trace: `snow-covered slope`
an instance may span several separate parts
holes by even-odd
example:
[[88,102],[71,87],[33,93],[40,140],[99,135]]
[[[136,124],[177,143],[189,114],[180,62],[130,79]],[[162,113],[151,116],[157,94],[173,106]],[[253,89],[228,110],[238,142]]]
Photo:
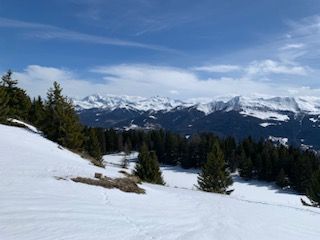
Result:
[[[248,201],[285,206],[305,209],[301,202],[301,197],[304,201],[309,202],[308,198],[304,195],[300,195],[289,189],[283,190],[276,186],[276,184],[268,182],[254,180],[246,181],[240,178],[238,174],[233,174],[233,185],[229,189],[233,189],[233,191],[229,197]],[[199,169],[184,169],[178,166],[171,166],[165,165],[160,167],[167,186],[175,188],[197,190],[197,180]],[[109,166],[120,166],[123,158],[123,154],[113,154],[104,156],[104,162]],[[138,154],[133,152],[128,158],[129,162],[128,172],[134,169],[136,159]]]
[[170,111],[177,107],[184,108],[193,107],[202,112],[209,114],[216,111],[237,111],[246,116],[252,116],[260,119],[271,120],[285,121],[289,120],[288,112],[295,114],[303,113],[313,115],[320,115],[320,98],[310,97],[298,98],[288,97],[256,98],[239,96],[227,99],[228,98],[223,98],[223,100],[216,99],[203,101],[195,99],[188,101],[173,100],[165,97],[156,97],[148,98],[125,96],[120,96],[108,95],[104,97],[97,95],[92,95],[80,100],[73,100],[78,110],[97,108],[109,110],[120,109],[118,108],[140,111]]
[[[32,240],[39,239],[43,240],[56,239],[72,240],[103,239],[223,239],[251,239],[312,240],[320,238],[320,230],[318,226],[320,218],[320,213],[318,209],[303,207],[295,207],[266,202],[259,202],[227,196],[171,187],[143,184],[146,194],[125,193],[115,189],[106,189],[72,182],[68,179],[72,176],[93,176],[95,172],[101,172],[109,176],[118,176],[120,168],[116,165],[120,158],[115,155],[106,157],[106,161],[110,161],[105,170],[90,165],[87,161],[47,140],[35,133],[22,129],[0,125],[0,240]],[[171,178],[165,173],[165,180],[172,186],[181,184],[175,182],[175,169],[166,169],[171,174]],[[192,175],[177,172],[176,178],[182,179]]]

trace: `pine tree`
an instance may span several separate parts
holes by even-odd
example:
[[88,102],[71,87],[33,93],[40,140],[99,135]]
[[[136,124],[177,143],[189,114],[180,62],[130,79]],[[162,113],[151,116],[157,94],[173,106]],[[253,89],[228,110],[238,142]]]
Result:
[[41,128],[42,125],[45,117],[45,113],[44,104],[41,97],[40,96],[36,99],[34,98],[32,102],[31,108],[30,108],[28,120],[35,126]]
[[62,95],[62,89],[58,83],[54,82],[53,88],[49,89],[47,96],[47,101],[45,107],[45,124],[42,129],[46,136],[50,139],[57,142],[63,146],[67,147],[71,149],[78,150],[82,147],[83,141],[82,127],[76,114],[71,101],[67,98]]
[[246,180],[248,180],[252,178],[253,165],[250,157],[247,157],[244,151],[241,152],[240,161],[239,172],[240,176]]
[[288,177],[285,172],[283,168],[282,167],[276,178],[276,184],[282,188],[287,187],[289,185],[289,181]]
[[228,186],[232,184],[232,180],[229,173],[226,168],[223,151],[222,153],[218,142],[215,142],[210,153],[208,154],[207,158],[207,162],[203,165],[202,170],[198,177],[198,181],[199,189],[204,190],[202,191],[221,193],[226,193]]
[[86,138],[85,144],[85,148],[90,156],[91,156],[100,163],[102,161],[102,157],[100,145],[99,141],[97,136],[96,129],[92,128],[86,130],[85,132]]
[[137,176],[143,181],[158,184],[164,185],[164,183],[157,158],[157,157],[154,151],[149,152],[147,147],[144,143],[143,145],[140,152],[138,157],[138,161],[135,168],[134,173]]
[[18,82],[17,80],[12,79],[12,74],[13,74],[11,70],[9,69],[6,74],[1,77],[3,86],[8,88],[11,89],[15,88]]
[[124,149],[124,155],[121,162],[121,167],[127,169],[129,164],[128,156],[129,156],[131,148],[133,147],[131,147],[131,143],[129,140],[125,142]]
[[31,107],[31,101],[25,90],[22,89],[17,87],[18,81],[13,79],[12,76],[12,72],[10,69],[6,74],[2,76],[1,81],[1,87],[5,90],[8,100],[7,104],[8,108],[8,117],[21,119],[23,120],[27,120],[30,107]]
[[307,194],[308,196],[311,200],[315,206],[320,206],[320,170],[317,170],[312,176],[311,180],[310,185],[307,190]]
[[5,90],[4,87],[0,86],[0,123],[6,122],[7,120],[8,113],[9,109],[7,103],[8,105],[8,98]]

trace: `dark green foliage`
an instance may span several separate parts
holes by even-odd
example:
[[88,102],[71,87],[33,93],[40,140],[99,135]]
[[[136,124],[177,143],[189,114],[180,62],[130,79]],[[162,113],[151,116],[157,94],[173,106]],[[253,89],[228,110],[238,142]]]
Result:
[[9,110],[8,105],[8,98],[4,87],[0,86],[0,123],[6,122]]
[[165,136],[165,147],[166,151],[165,152],[164,163],[173,165],[177,163],[178,155],[178,140],[176,135],[170,132],[167,132]]
[[[180,165],[184,168],[200,168],[207,160],[207,155],[212,149],[213,143],[218,142],[222,149],[227,167],[233,171],[238,169],[241,175],[247,179],[251,178],[268,181],[276,181],[281,169],[286,173],[286,179],[292,188],[301,193],[305,193],[310,183],[311,176],[319,166],[320,159],[312,152],[302,151],[297,148],[281,146],[277,146],[270,142],[263,139],[257,142],[250,138],[245,139],[238,143],[232,138],[221,139],[210,133],[195,134],[187,138],[182,135],[162,130],[143,131],[139,130],[119,131],[108,129],[102,133],[103,137],[98,138],[103,139],[101,143],[106,150],[104,153],[113,152],[117,152],[124,149],[127,142],[131,142],[132,150],[138,151],[145,141],[149,149],[155,151],[160,163],[176,165]],[[169,146],[173,142],[173,147]]]
[[86,128],[84,132],[85,138],[84,147],[85,149],[88,153],[91,156],[96,160],[99,162],[102,162],[102,157],[100,145],[99,140],[97,136],[97,129],[91,128],[87,129]]
[[225,156],[226,163],[227,163],[231,172],[235,172],[237,168],[239,163],[238,162],[236,159],[236,151],[237,145],[235,139],[231,137],[227,137],[223,142],[223,144],[224,148],[223,148]]
[[250,157],[247,157],[244,151],[242,151],[240,157],[240,161],[239,172],[240,176],[246,180],[248,180],[252,178],[253,168],[253,164]]
[[8,99],[7,105],[8,109],[8,117],[15,118],[23,120],[27,120],[29,112],[29,110],[31,106],[31,101],[29,97],[23,89],[17,87],[17,85],[18,81],[13,79],[12,78],[12,72],[9,70],[1,79],[1,88],[3,88]]
[[279,173],[276,178],[276,184],[282,188],[289,186],[290,182],[289,184],[289,180],[288,177],[283,168],[282,167]]
[[31,105],[31,108],[30,108],[28,120],[35,126],[41,128],[42,125],[44,124],[45,114],[44,102],[43,102],[41,97],[40,96],[36,99],[34,98]]
[[45,105],[45,116],[44,125],[42,129],[45,135],[50,139],[68,148],[76,150],[80,150],[82,146],[83,140],[82,127],[76,114],[71,101],[67,98],[62,95],[62,89],[58,83],[54,82],[53,88],[49,89],[47,96],[47,101]]
[[308,186],[307,193],[308,197],[312,200],[313,204],[317,206],[320,206],[320,170],[317,170],[312,176],[309,187]]
[[310,183],[312,174],[313,174],[314,170],[317,166],[313,165],[313,161],[310,157],[309,154],[306,153],[304,154],[294,156],[294,162],[292,163],[291,172],[291,177],[290,179],[296,190],[300,192],[305,193]]
[[232,184],[232,180],[228,171],[227,171],[223,153],[217,141],[213,146],[211,152],[208,154],[207,161],[203,166],[201,170],[202,170],[198,177],[198,184],[200,189],[204,191],[211,192],[222,193],[226,193],[228,186]]
[[3,86],[7,87],[7,88],[11,89],[15,88],[18,83],[18,80],[16,80],[12,79],[12,76],[13,72],[9,69],[6,74],[1,77]]
[[137,176],[143,181],[151,183],[159,184],[164,185],[164,183],[157,158],[157,157],[154,151],[149,152],[147,146],[144,144],[141,148],[141,150],[138,157],[138,161],[135,168],[134,173]]

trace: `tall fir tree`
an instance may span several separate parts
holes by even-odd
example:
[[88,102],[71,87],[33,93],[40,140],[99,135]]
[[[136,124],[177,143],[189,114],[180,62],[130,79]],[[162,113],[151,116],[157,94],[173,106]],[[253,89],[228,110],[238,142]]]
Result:
[[47,95],[47,101],[45,105],[45,123],[42,130],[48,138],[68,148],[75,150],[80,150],[82,146],[83,142],[82,126],[81,125],[78,117],[76,114],[73,106],[71,100],[70,100],[62,95],[62,89],[58,83],[54,82],[53,88],[50,88]]
[[307,190],[307,194],[308,196],[311,200],[315,206],[320,206],[320,170],[318,170],[312,175],[310,184]]
[[149,152],[147,147],[144,143],[143,145],[140,152],[138,157],[138,161],[135,168],[134,173],[137,176],[143,181],[151,183],[164,185],[164,183],[158,161],[157,157],[154,151]]
[[39,96],[36,100],[36,98],[33,99],[32,104],[30,109],[29,114],[28,120],[35,126],[41,128],[41,126],[45,123],[43,123],[45,116],[45,112],[44,103],[41,97]]
[[226,193],[228,186],[232,184],[232,179],[230,176],[230,174],[226,168],[225,160],[224,159],[224,155],[217,141],[215,141],[210,152],[207,157],[207,161],[202,167],[201,172],[198,177],[198,184],[200,189],[207,192]]
[[289,186],[290,182],[289,184],[289,180],[288,177],[283,168],[282,167],[276,178],[276,184],[282,188]]
[[85,133],[86,137],[85,146],[84,146],[89,155],[93,157],[96,161],[100,162],[102,161],[102,157],[100,145],[97,135],[97,130],[93,128],[89,128],[91,129],[86,129]]
[[6,74],[1,77],[3,86],[7,87],[7,88],[11,89],[15,88],[18,83],[18,80],[14,80],[12,77],[13,72],[9,69]]
[[245,151],[241,151],[240,160],[239,168],[239,172],[240,176],[246,180],[248,180],[252,178],[253,166],[253,162],[252,164],[251,158],[246,156]]
[[12,118],[17,118],[23,120],[27,120],[28,118],[29,110],[31,106],[31,101],[25,90],[22,89],[17,87],[18,81],[18,80],[13,79],[12,72],[10,69],[6,74],[2,76],[1,81],[1,86],[5,91],[8,98],[8,100],[7,105],[9,110],[8,112],[8,116]]
[[0,86],[0,123],[3,123],[7,121],[8,114],[9,110],[8,105],[8,98],[4,87]]

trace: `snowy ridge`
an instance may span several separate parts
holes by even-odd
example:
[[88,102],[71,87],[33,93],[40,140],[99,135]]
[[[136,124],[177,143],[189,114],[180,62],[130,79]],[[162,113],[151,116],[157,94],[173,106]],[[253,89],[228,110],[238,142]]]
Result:
[[108,95],[104,97],[99,95],[92,95],[85,98],[81,100],[74,100],[74,103],[77,109],[83,109],[100,108],[104,109],[113,110],[119,108],[134,110],[143,111],[148,111],[152,110],[155,111],[159,111],[163,110],[165,111],[169,111],[176,107],[181,106],[186,106],[191,105],[179,100],[174,100],[164,97],[160,97],[158,96],[150,98],[146,98],[134,96],[128,96],[124,95],[122,96]]
[[248,97],[238,96],[227,99],[225,97],[223,100],[217,99],[208,100],[198,99],[186,100],[188,101],[174,100],[169,98],[156,96],[149,98],[125,96],[120,96],[108,95],[104,97],[97,95],[92,95],[80,100],[74,100],[74,104],[78,110],[96,108],[108,110],[122,109],[126,109],[138,111],[171,111],[177,108],[187,108],[191,107],[203,112],[207,115],[217,111],[226,111],[224,112],[235,111],[239,112],[245,116],[251,116],[257,118],[266,120],[285,121],[289,120],[288,112],[295,115],[301,114],[318,115],[320,114],[320,98],[310,97],[299,97],[295,98],[291,97],[272,97],[268,98],[264,97]]

